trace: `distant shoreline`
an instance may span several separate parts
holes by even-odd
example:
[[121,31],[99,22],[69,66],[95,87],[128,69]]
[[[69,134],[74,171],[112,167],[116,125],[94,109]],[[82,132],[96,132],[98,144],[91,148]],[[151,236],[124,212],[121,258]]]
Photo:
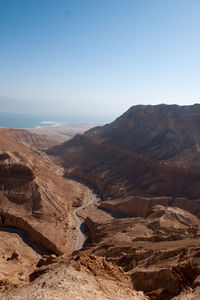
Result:
[[12,113],[0,112],[0,128],[4,128],[25,129],[30,129],[53,128],[73,128],[88,127],[92,127],[96,126],[97,123],[99,125],[104,123],[100,122],[93,122],[85,120],[79,119],[76,117],[71,117],[51,115],[41,115],[18,113]]

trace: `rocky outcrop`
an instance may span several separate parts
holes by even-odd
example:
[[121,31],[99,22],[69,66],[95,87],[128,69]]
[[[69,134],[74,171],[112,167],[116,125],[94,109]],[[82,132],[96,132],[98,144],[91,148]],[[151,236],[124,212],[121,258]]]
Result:
[[[40,152],[27,141],[29,133],[22,130],[0,129],[0,238],[3,242],[5,235],[6,239],[2,246],[1,261],[0,280],[6,279],[12,284],[18,285],[29,279],[26,272],[32,272],[38,263],[39,256],[45,254],[54,253],[57,255],[64,254],[69,255],[74,249],[75,240],[74,221],[71,215],[72,206],[74,199],[79,199],[81,204],[81,200],[85,195],[85,188],[81,184],[75,183],[70,180],[62,178],[62,169],[51,161],[44,153]],[[16,251],[20,254],[15,267],[14,261],[6,259],[12,257],[13,250],[13,240],[17,247]],[[23,133],[27,142],[26,146],[22,141]],[[12,253],[7,258],[7,253],[12,249]]]
[[133,287],[131,281],[128,276],[124,274],[123,270],[105,259],[94,255],[81,255],[75,256],[69,261],[65,261],[62,257],[63,261],[43,269],[39,269],[37,274],[35,276],[40,275],[40,277],[35,279],[32,283],[17,289],[16,291],[12,291],[4,295],[5,300],[9,299],[10,300],[18,298],[27,300],[40,298],[48,300],[52,299],[52,294],[54,299],[65,300],[76,300],[81,299],[86,300],[91,300],[95,299],[100,300],[104,299],[106,300],[110,299],[123,300],[149,300],[149,297],[147,297],[141,292],[136,291]]
[[199,286],[193,289],[191,288],[186,289],[185,291],[181,292],[181,294],[171,299],[176,300],[195,300],[200,298],[200,288]]
[[[139,203],[133,200],[138,196],[147,198],[158,197],[186,198],[191,200],[200,199],[200,174],[199,172],[183,168],[172,167],[156,162],[121,149],[103,145],[96,142],[85,136],[78,135],[70,141],[52,149],[48,152],[59,157],[65,169],[65,176],[72,176],[85,179],[97,187],[101,192],[104,201],[122,201],[129,203],[132,201],[132,208],[136,204],[139,208]],[[141,212],[140,216],[144,215],[142,211],[142,202],[141,204]]]
[[[58,146],[51,148],[48,153],[58,158],[65,169],[65,175],[85,179],[97,187],[101,193],[105,202],[102,207],[107,208],[123,215],[136,216],[144,216],[147,209],[152,206],[152,200],[147,200],[154,198],[171,197],[172,199],[165,205],[171,205],[181,207],[199,215],[200,186],[200,175],[198,164],[200,165],[199,147],[200,141],[200,124],[198,120],[198,115],[200,112],[200,105],[188,106],[165,105],[151,106],[144,106],[140,105],[129,109],[128,111],[113,122],[102,127],[97,127],[89,130],[83,135],[76,135],[73,139]],[[141,203],[137,203],[137,196]],[[191,200],[196,200],[196,202],[188,202]],[[160,204],[164,204],[161,199]]]
[[[0,226],[7,227],[12,227],[16,228],[21,229],[25,232],[28,233],[32,241],[36,242],[39,246],[41,250],[41,254],[43,252],[50,252],[55,253],[58,255],[64,252],[61,249],[57,244],[58,242],[57,235],[52,229],[50,224],[46,224],[46,225],[50,231],[51,228],[51,234],[46,234],[43,230],[40,233],[37,222],[33,221],[35,219],[29,220],[24,217],[13,215],[7,213],[2,210],[0,210],[0,215],[1,219]],[[42,226],[41,224],[41,230],[44,225]]]
[[158,205],[151,208],[148,212],[145,218],[113,218],[112,220],[99,218],[97,214],[90,211],[90,216],[87,217],[85,221],[90,230],[92,237],[92,242],[85,250],[86,253],[93,253],[97,255],[102,256],[122,267],[125,272],[129,274],[136,289],[142,290],[153,299],[170,299],[174,296],[180,294],[187,286],[192,289],[200,273],[199,265],[200,237],[200,222],[198,218],[186,211],[173,207],[166,207]]
[[200,217],[200,200],[193,200],[185,198],[161,197],[147,197],[131,196],[133,197],[128,197],[124,199],[107,200],[100,203],[99,207],[108,211],[120,215],[118,216],[135,217],[145,217],[147,214],[150,208],[156,205],[159,205],[177,207],[186,210],[199,217]]
[[[19,204],[25,204],[28,206],[40,206],[41,199],[39,191],[39,187],[36,183],[35,179],[38,174],[38,168],[32,164],[32,162],[25,161],[21,161],[18,155],[8,151],[6,152],[1,152],[0,157],[0,189],[5,196],[12,202]],[[37,200],[37,204],[35,203]]]
[[35,129],[29,129],[29,131],[27,130],[19,129],[10,131],[9,129],[5,129],[3,130],[8,132],[6,133],[15,139],[16,139],[26,146],[31,148],[32,149],[37,149],[39,150],[48,149],[48,148],[63,142],[63,139],[60,138],[55,136],[49,136],[45,133],[41,135],[37,134],[34,133],[34,131],[38,132],[37,131],[36,127]]
[[144,197],[134,196],[132,197],[128,197],[125,199],[108,200],[100,203],[99,207],[104,209],[108,211],[110,211],[122,216],[131,217],[146,217],[147,214],[150,208],[156,205],[161,205],[168,206],[172,205],[173,198],[171,197],[148,197],[150,198]]
[[[76,135],[72,140],[50,149],[48,153],[55,156],[64,168],[66,177],[73,177],[86,180],[98,188],[102,195],[102,203],[81,213],[91,233],[91,241],[84,250],[88,253],[92,253],[104,257],[120,266],[131,276],[133,284],[139,289],[143,289],[152,299],[169,299],[178,294],[186,287],[192,288],[199,275],[198,260],[200,241],[199,220],[188,212],[199,216],[200,202],[200,174],[199,170],[200,162],[200,125],[199,121],[200,105],[179,107],[175,105],[143,106],[132,107],[127,112],[110,124],[89,130],[83,135]],[[105,214],[110,214],[110,218],[98,216],[98,210]]]
[[149,294],[150,299],[172,299],[173,295],[178,295],[186,288],[190,288],[193,281],[199,272],[196,269],[196,267],[190,264],[183,264],[176,267],[168,268],[170,267],[164,268],[151,268],[148,270],[142,269],[131,273],[131,277],[134,285],[137,289],[142,289],[148,296]]
[[200,125],[199,120],[200,108],[199,104],[188,106],[168,105],[162,104],[160,105],[140,105],[134,106],[113,122],[102,127],[97,127],[86,132],[86,135],[104,144],[121,148],[138,154],[142,154],[154,160],[167,160],[177,156],[187,150],[191,150],[190,155],[195,152],[198,153],[200,140]]

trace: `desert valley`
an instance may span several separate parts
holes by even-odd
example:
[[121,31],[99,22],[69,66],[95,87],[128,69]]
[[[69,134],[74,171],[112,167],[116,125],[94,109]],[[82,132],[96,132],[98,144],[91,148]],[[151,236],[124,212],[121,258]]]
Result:
[[200,105],[183,106],[162,104],[160,105],[140,105],[134,106],[110,124],[83,130],[75,129],[65,136],[49,129],[36,133],[32,130],[9,129],[5,128],[0,129],[0,285],[1,300],[36,299],[62,299],[82,300],[90,299],[137,300],[200,299],[200,118]]

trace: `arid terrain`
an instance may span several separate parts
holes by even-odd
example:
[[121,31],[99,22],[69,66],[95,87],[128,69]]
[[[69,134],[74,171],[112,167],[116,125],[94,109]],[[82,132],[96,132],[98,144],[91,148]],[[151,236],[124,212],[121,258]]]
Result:
[[28,131],[36,135],[41,136],[41,138],[38,137],[34,142],[34,146],[41,150],[45,150],[49,149],[49,148],[62,143],[70,139],[79,133],[79,134],[83,133],[91,128],[95,126],[95,124],[91,123],[82,123],[78,124],[74,123],[66,123],[62,122],[64,123],[55,123],[54,126],[49,127],[47,126],[43,126],[36,128],[32,128],[28,129]]
[[200,295],[200,177],[199,167],[200,161],[199,151],[200,143],[200,104],[190,106],[162,105],[154,106],[138,106],[132,107],[112,123],[101,127],[96,127],[83,133],[67,139],[53,131],[37,133],[23,130],[0,129],[0,215],[1,219],[0,236],[1,249],[0,256],[0,283],[1,299],[117,299],[150,299],[154,300],[183,299],[198,299]]

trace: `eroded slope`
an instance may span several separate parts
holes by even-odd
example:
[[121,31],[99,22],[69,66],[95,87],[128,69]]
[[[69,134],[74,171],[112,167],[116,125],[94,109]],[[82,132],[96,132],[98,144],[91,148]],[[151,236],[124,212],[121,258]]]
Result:
[[110,299],[123,300],[148,300],[149,298],[144,296],[143,292],[136,292],[133,288],[130,280],[119,267],[108,262],[103,258],[97,257],[93,255],[81,255],[68,262],[63,262],[52,265],[46,272],[46,273],[32,283],[13,292],[11,292],[4,296],[4,300],[13,300],[17,299],[21,300],[25,299],[29,300],[36,299],[46,299],[51,300],[55,299],[64,300],[91,300],[95,299],[100,300],[104,299],[106,300]]
[[71,214],[71,209],[73,202],[77,199],[83,202],[85,195],[84,187],[69,180],[63,179],[61,169],[50,161],[47,156],[39,151],[27,142],[27,146],[21,142],[23,132],[25,132],[25,140],[27,141],[32,138],[31,133],[28,140],[29,133],[23,131],[4,129],[0,129],[0,218],[1,230],[0,234],[1,248],[1,259],[0,280],[8,280],[8,284],[18,284],[26,280],[29,273],[34,269],[37,262],[42,255],[54,253],[57,255],[64,253],[69,254],[74,250],[75,239],[74,224],[74,220]]
[[138,290],[142,290],[152,299],[170,299],[174,296],[179,294],[187,288],[191,290],[199,285],[198,279],[200,274],[199,264],[200,260],[200,222],[198,218],[186,211],[176,208],[160,206],[154,206],[148,213],[145,218],[111,218],[104,216],[96,211],[95,213],[89,212],[86,218],[87,212],[85,212],[86,223],[89,228],[92,235],[92,239],[91,244],[83,251],[104,257],[122,267],[126,273],[130,275],[134,287]]

